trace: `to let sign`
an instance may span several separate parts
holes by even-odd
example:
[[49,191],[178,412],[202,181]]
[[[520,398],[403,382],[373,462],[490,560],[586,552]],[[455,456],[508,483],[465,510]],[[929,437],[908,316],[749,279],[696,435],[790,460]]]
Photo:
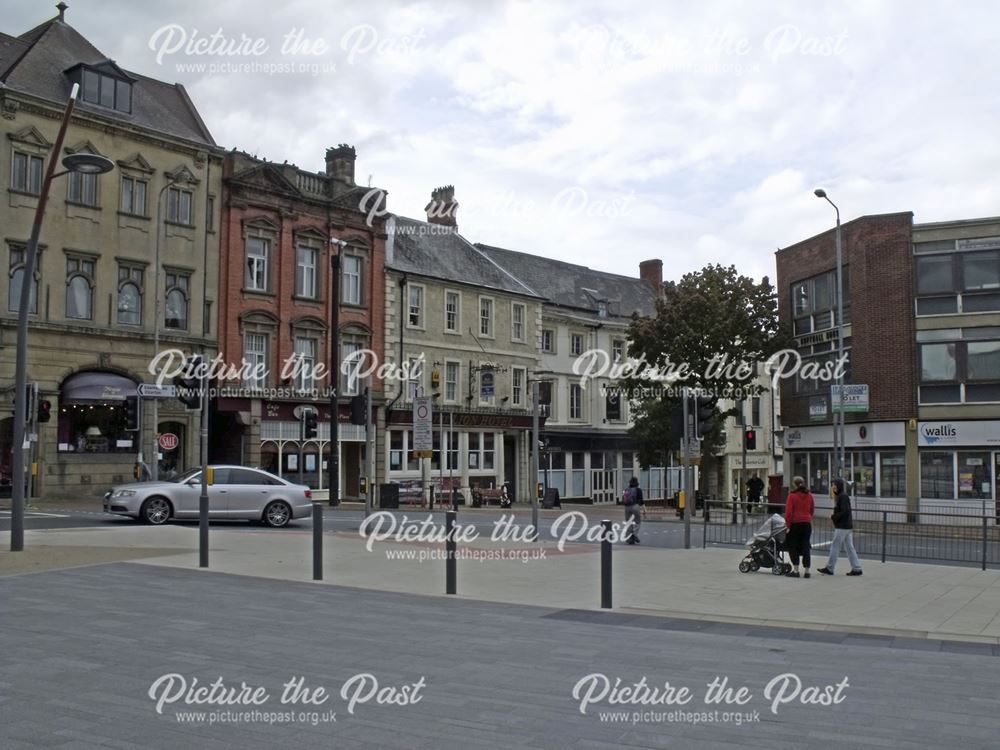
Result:
[[432,403],[431,397],[422,396],[414,399],[413,410],[413,426],[414,444],[410,450],[414,451],[433,451],[433,426]]
[[869,388],[867,384],[846,384],[841,386],[831,385],[831,398],[833,411],[854,412],[866,413],[869,409]]

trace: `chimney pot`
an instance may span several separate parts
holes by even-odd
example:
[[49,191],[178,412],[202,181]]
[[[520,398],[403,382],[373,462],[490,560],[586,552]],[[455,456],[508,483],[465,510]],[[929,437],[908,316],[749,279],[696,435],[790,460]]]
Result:
[[662,285],[662,269],[663,265],[662,260],[655,259],[641,261],[639,265],[639,270],[640,278],[659,290]]
[[346,144],[341,144],[336,147],[328,148],[326,152],[326,174],[348,186],[354,186],[355,174],[356,152],[354,147]]
[[428,222],[435,224],[457,228],[457,211],[459,204],[454,198],[455,190],[453,184],[436,188],[432,191],[431,200],[425,207]]

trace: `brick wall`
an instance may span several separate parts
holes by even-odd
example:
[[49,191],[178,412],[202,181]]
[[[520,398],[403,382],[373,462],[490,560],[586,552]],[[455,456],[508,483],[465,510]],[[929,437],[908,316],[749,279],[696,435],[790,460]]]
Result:
[[[867,415],[847,415],[846,421],[889,420],[907,419],[916,416],[916,391],[917,381],[913,306],[914,266],[911,248],[912,212],[862,217],[842,225],[844,262],[850,285],[852,382],[869,384],[870,409]],[[791,327],[792,315],[791,287],[793,283],[836,268],[835,230],[831,230],[781,250],[776,254],[779,313],[783,323]],[[786,425],[809,425],[809,396],[794,396],[790,381],[783,381],[781,393],[782,422]]]

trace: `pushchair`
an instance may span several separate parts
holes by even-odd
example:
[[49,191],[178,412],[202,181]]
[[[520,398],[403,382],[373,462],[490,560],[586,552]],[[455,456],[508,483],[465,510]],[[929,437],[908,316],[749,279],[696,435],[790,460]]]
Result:
[[785,548],[784,544],[787,530],[784,518],[779,514],[774,514],[761,525],[753,536],[746,544],[749,549],[746,556],[739,564],[739,570],[743,573],[755,572],[762,567],[771,569],[772,574],[780,576],[790,572],[792,568],[791,564],[785,560]]

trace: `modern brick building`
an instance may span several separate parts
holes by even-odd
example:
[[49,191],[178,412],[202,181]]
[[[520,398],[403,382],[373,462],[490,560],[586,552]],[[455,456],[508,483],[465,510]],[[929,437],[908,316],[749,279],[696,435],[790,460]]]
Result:
[[[289,164],[271,163],[236,151],[225,157],[220,261],[221,307],[219,315],[220,351],[226,363],[244,364],[264,370],[230,383],[214,402],[212,459],[261,467],[296,480],[300,476],[314,488],[326,488],[330,430],[331,257],[339,253],[341,268],[339,303],[340,363],[367,349],[381,354],[384,348],[385,221],[377,218],[370,224],[360,207],[369,189],[354,185],[355,149],[343,145],[327,150],[325,172],[313,173]],[[339,394],[341,497],[354,499],[360,495],[359,476],[372,474],[364,465],[373,452],[366,450],[364,428],[349,424],[349,397],[371,386],[375,405],[381,401],[382,381],[358,382],[341,375]],[[319,411],[318,436],[302,442],[295,408],[308,405]],[[312,371],[315,365],[326,366],[326,372]]]
[[[845,417],[846,470],[857,497],[878,499],[914,510],[945,501],[977,511],[985,504],[995,508],[997,468],[1000,464],[1000,219],[982,219],[914,225],[910,212],[862,217],[843,224],[844,341],[849,360],[845,384],[867,385],[867,403],[860,396]],[[791,328],[802,361],[828,361],[836,357],[835,233],[834,229],[777,251],[777,277],[781,320]],[[816,492],[828,493],[831,476],[833,437],[829,383],[798,378],[783,382],[781,393],[786,475],[805,475]]]

